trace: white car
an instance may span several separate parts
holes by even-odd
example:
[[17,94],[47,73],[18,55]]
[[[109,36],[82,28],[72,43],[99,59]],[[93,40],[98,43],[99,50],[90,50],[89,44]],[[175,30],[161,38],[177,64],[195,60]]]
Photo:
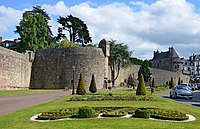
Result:
[[171,87],[170,94],[170,98],[185,98],[192,99],[193,97],[193,92],[187,87],[189,86],[181,85],[178,85],[174,86],[172,89]]

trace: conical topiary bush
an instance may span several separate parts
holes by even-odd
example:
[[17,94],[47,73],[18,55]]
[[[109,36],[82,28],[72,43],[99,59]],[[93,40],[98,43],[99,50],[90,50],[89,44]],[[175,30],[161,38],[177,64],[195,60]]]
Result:
[[95,79],[94,75],[93,73],[92,78],[90,85],[89,90],[91,93],[95,93],[97,91]]
[[171,79],[169,89],[170,87],[170,89],[174,87],[174,81],[172,76]]
[[77,89],[76,93],[79,95],[85,95],[86,94],[86,90],[83,77],[82,73],[80,73],[80,76]]
[[143,75],[141,74],[140,73],[139,81],[136,92],[136,95],[146,95],[146,89]]
[[155,79],[153,77],[152,83],[152,87],[155,88],[156,88],[156,86]]

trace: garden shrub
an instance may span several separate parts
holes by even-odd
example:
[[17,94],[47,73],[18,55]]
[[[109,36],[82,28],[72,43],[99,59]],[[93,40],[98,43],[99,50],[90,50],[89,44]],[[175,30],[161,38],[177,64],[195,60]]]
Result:
[[141,74],[140,73],[139,83],[136,91],[136,95],[146,95],[146,89],[143,75]]
[[135,117],[142,118],[146,118],[146,119],[150,118],[150,114],[149,110],[146,110],[138,108],[135,112]]
[[78,117],[81,118],[91,118],[97,116],[95,112],[92,108],[88,106],[84,106],[84,107],[79,108]]
[[86,90],[83,77],[82,73],[80,73],[80,76],[78,85],[76,93],[79,95],[85,95],[86,94]]
[[170,89],[174,87],[174,81],[172,76],[171,78],[171,82],[170,80],[169,87]]
[[95,79],[94,75],[93,73],[92,78],[90,85],[89,90],[91,93],[95,93],[97,91]]

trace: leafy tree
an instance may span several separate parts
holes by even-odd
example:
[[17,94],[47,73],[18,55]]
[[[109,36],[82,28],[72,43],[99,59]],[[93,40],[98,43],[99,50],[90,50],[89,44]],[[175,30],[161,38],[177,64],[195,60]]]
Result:
[[138,80],[140,76],[140,74],[143,74],[145,83],[147,84],[147,83],[150,79],[151,74],[149,68],[149,64],[147,60],[145,60],[140,68],[138,72]]
[[79,95],[85,95],[86,94],[86,90],[83,77],[82,73],[81,72],[80,76],[77,89],[76,93]]
[[155,89],[156,85],[154,78],[153,77],[152,83],[152,87],[154,87]]
[[146,95],[146,89],[144,79],[143,74],[140,74],[138,86],[137,85],[136,95]]
[[60,48],[62,48],[75,47],[76,45],[76,44],[72,42],[69,42],[67,38],[66,37],[61,41],[60,46]]
[[24,52],[27,50],[31,50],[33,51],[37,49],[43,49],[48,48],[53,46],[55,45],[51,45],[54,43],[54,38],[52,37],[52,33],[49,25],[48,24],[48,20],[50,20],[50,18],[43,9],[42,10],[40,6],[34,6],[32,11],[26,11],[23,13],[23,17],[19,24],[19,26],[16,26],[16,30],[15,33],[18,33],[20,37],[19,39],[21,40],[20,44],[17,48],[19,52]]
[[178,85],[182,84],[181,83],[181,80],[179,76]]
[[[141,65],[145,62],[143,60],[132,57],[130,59],[131,64],[140,65]],[[148,62],[148,66],[151,67],[152,67],[152,63],[150,61],[146,61]]]
[[93,73],[90,85],[89,90],[91,93],[95,93],[97,91],[95,79],[94,75]]
[[84,45],[92,41],[86,24],[80,19],[71,15],[66,16],[68,17],[59,17],[58,19],[58,23],[59,23],[63,26],[58,28],[58,33],[59,33],[57,37],[57,39],[60,39],[66,37],[64,33],[63,34],[63,30],[65,30],[69,32],[70,40],[70,42],[79,43],[81,43],[83,47]]
[[170,88],[174,87],[174,81],[172,76],[169,84],[170,85],[169,88],[172,89]]
[[[121,67],[126,67],[129,63],[130,65],[130,61],[129,60],[131,56],[132,53],[133,52],[128,50],[128,46],[123,44],[124,43],[121,43],[117,44],[116,41],[111,39],[110,44],[110,51],[109,64],[111,71],[111,76],[112,86],[116,85],[115,84],[115,80],[118,78],[119,72]],[[114,73],[117,72],[117,74]]]

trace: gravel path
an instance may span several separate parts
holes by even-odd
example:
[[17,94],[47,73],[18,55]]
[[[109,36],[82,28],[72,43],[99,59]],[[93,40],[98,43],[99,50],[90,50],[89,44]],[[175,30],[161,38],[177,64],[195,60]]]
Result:
[[42,93],[33,94],[23,95],[5,96],[0,97],[0,116],[3,115],[14,112],[21,109],[36,105],[50,101],[58,98],[63,97],[67,95],[71,94],[71,91],[60,91],[56,92]]

